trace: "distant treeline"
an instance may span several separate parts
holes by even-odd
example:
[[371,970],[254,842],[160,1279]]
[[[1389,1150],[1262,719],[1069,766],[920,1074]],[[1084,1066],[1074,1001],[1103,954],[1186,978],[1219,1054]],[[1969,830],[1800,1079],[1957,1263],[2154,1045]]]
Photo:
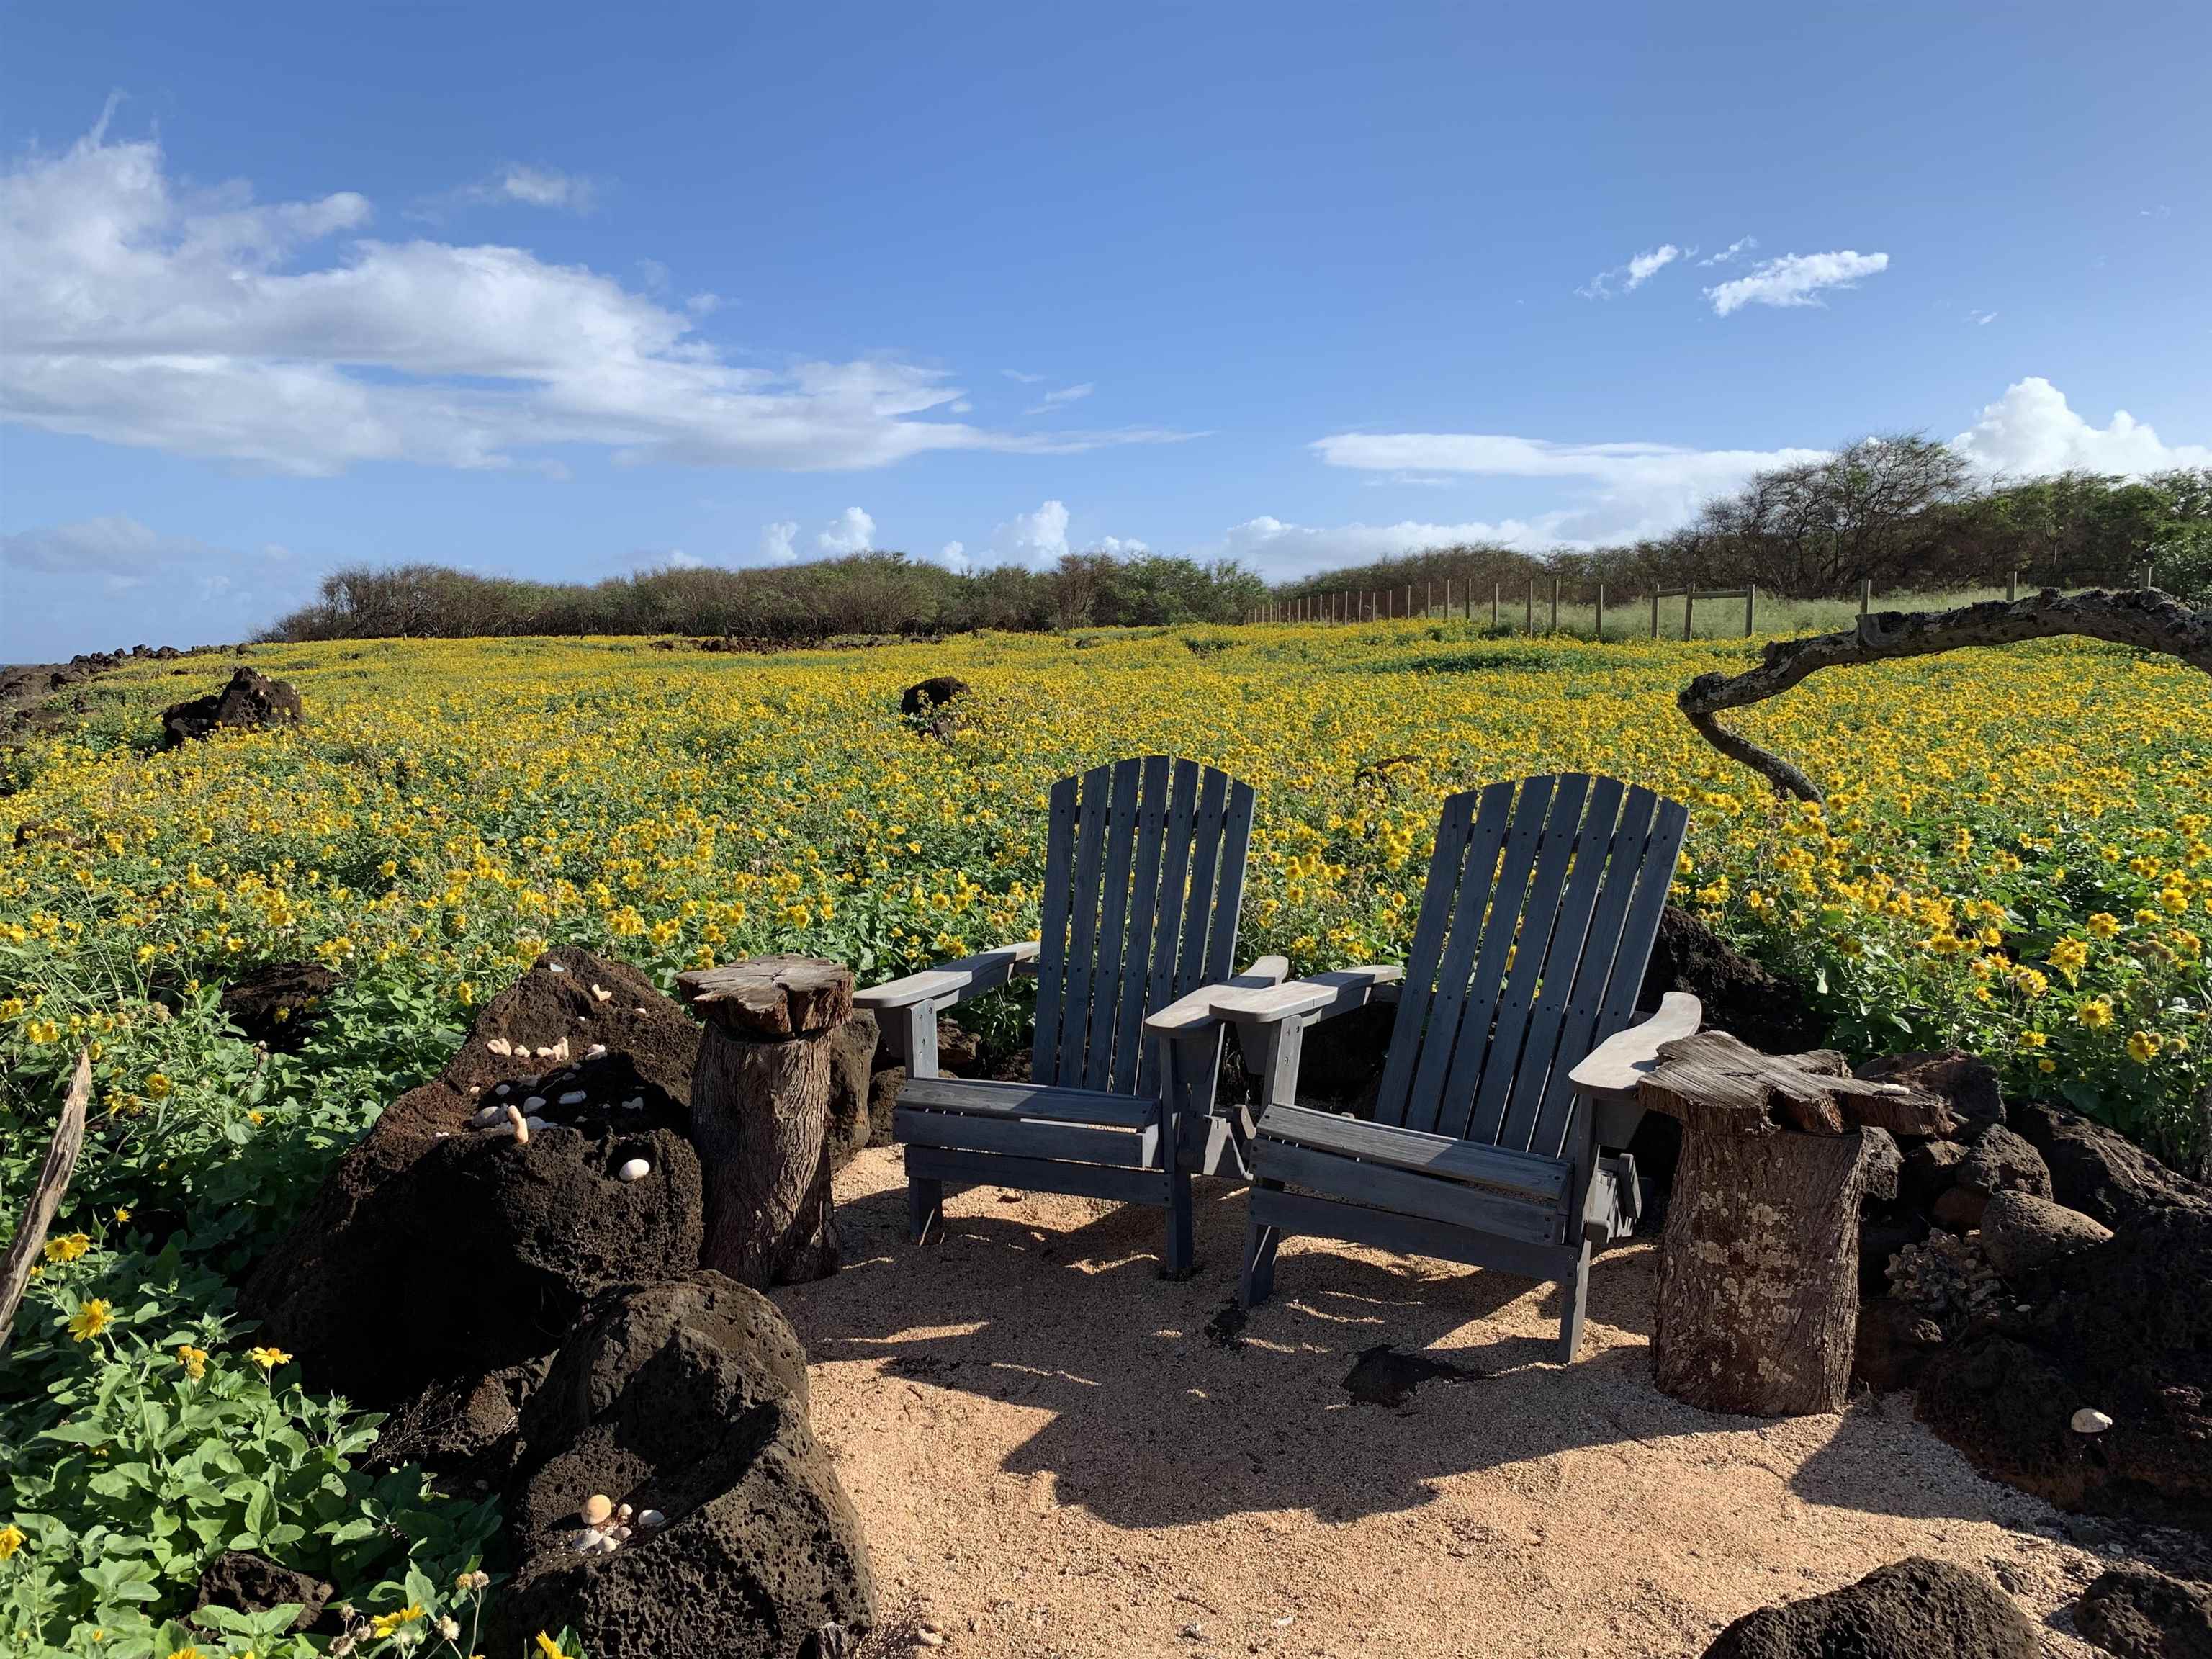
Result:
[[1922,435],[1866,438],[1820,461],[1771,471],[1708,502],[1684,529],[1632,544],[1536,556],[1486,544],[1434,549],[1273,586],[1236,562],[1073,553],[1044,571],[1014,566],[966,574],[883,551],[769,568],[671,568],[585,585],[489,578],[430,564],[342,569],[324,579],[318,600],[282,619],[264,637],[278,641],[382,637],[685,634],[802,644],[841,636],[1237,622],[1270,600],[1454,581],[1478,596],[1494,583],[1509,593],[1556,577],[1577,601],[1602,584],[1623,600],[1658,589],[1758,587],[1780,599],[1849,598],[1863,578],[1884,595],[1990,586],[2016,570],[2029,586],[2129,585],[2152,562],[2160,587],[2200,602],[2212,602],[2212,468],[2132,479],[2076,472],[2023,481],[1978,482],[1956,451]]

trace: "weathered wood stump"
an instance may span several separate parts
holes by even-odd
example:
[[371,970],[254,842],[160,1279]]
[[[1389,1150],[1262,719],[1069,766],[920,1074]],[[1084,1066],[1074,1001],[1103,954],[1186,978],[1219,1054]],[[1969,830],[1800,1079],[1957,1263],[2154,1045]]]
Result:
[[702,1264],[757,1289],[824,1277],[840,1266],[824,1133],[831,1087],[832,1036],[852,1012],[853,981],[849,969],[823,959],[776,954],[679,975],[679,991],[705,1023],[690,1100],[691,1137],[702,1159],[706,1214]]
[[1858,1211],[1869,1161],[1869,1129],[1928,1103],[1901,1086],[1853,1079],[1843,1055],[1827,1050],[1786,1057],[1765,1056],[1723,1032],[1708,1031],[1662,1046],[1659,1064],[1638,1085],[1640,1104],[1681,1120],[1685,1132],[1664,1232],[1653,1345],[1654,1378],[1661,1390],[1704,1409],[1766,1417],[1840,1411],[1847,1396],[1857,1312]]

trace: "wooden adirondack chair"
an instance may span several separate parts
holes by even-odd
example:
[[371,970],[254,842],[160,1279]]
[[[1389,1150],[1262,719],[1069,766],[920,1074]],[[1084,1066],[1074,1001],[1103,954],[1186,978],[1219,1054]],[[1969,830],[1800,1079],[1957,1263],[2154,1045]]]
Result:
[[[1279,1243],[1286,1233],[1330,1237],[1558,1281],[1565,1297],[1559,1355],[1571,1362],[1579,1343],[1591,1247],[1632,1231],[1639,1206],[1632,1159],[1620,1151],[1641,1112],[1633,1105],[1635,1073],[1663,1042],[1696,1031],[1702,1014],[1696,999],[1670,993],[1654,1018],[1630,1025],[1687,821],[1683,806],[1611,779],[1563,774],[1494,785],[1446,801],[1407,966],[1351,969],[1263,989],[1226,989],[1207,1000],[1211,1013],[1243,1027],[1243,1048],[1257,1056],[1264,1105],[1251,1133],[1252,1188],[1242,1297],[1250,1306],[1270,1295]],[[1398,1006],[1372,1122],[1297,1107],[1293,1099],[1304,1029],[1372,1000],[1395,998]]]
[[[895,1106],[894,1139],[904,1146],[912,1228],[918,1243],[939,1226],[945,1183],[994,1185],[1160,1204],[1168,1211],[1164,1271],[1186,1275],[1192,1258],[1190,1178],[1232,1159],[1230,1126],[1212,1115],[1224,1028],[1200,1006],[1176,1010],[1179,998],[1278,984],[1288,969],[1283,957],[1265,958],[1231,981],[1254,803],[1249,787],[1189,761],[1155,756],[1118,762],[1058,782],[1051,790],[1040,939],[1004,946],[860,993],[856,1004],[876,1010],[908,1077]],[[1002,1082],[941,1077],[937,1064],[936,1022],[939,1012],[1006,982],[1015,973],[1034,974],[1039,983],[1030,1081]]]

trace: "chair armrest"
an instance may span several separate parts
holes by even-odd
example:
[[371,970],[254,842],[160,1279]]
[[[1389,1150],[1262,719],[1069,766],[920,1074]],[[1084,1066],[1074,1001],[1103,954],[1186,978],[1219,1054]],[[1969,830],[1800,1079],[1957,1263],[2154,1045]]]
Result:
[[1656,1066],[1661,1045],[1696,1034],[1702,1024],[1702,1006],[1696,995],[1672,991],[1663,995],[1659,1010],[1644,1021],[1618,1032],[1599,1046],[1570,1072],[1570,1080],[1580,1093],[1601,1100],[1633,1102],[1641,1077]]
[[1146,1031],[1154,1036],[1186,1036],[1219,1023],[1210,1006],[1212,999],[1233,990],[1262,992],[1278,985],[1288,970],[1287,959],[1277,954],[1258,958],[1242,973],[1222,983],[1200,987],[1149,1016],[1145,1022]]
[[1009,944],[860,991],[854,997],[854,1006],[876,1010],[895,1010],[921,1003],[960,1002],[1005,984],[1012,975],[1034,961],[1041,948],[1037,940]]
[[1259,1025],[1294,1018],[1307,1025],[1354,1010],[1373,1000],[1378,989],[1402,979],[1404,969],[1401,965],[1371,965],[1318,973],[1268,988],[1217,988],[1207,1005],[1215,1018],[1232,1023]]

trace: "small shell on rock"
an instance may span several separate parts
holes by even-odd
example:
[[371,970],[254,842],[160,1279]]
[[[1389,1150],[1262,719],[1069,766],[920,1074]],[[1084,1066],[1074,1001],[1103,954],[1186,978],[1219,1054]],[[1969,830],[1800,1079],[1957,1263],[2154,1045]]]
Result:
[[617,1506],[616,1512],[616,1518],[618,1523],[626,1524],[631,1520],[634,1515],[634,1510],[631,1505],[626,1503]]
[[599,1001],[603,1003],[611,1000],[612,993],[595,982],[591,987],[592,995]]
[[543,1096],[532,1095],[526,1098],[522,1103],[523,1109],[527,1112],[532,1112],[544,1106],[546,1103]]
[[479,1095],[482,1091],[482,1085],[472,1085],[469,1086],[467,1092],[471,1096]]
[[592,1553],[603,1540],[603,1534],[595,1528],[587,1528],[575,1536],[573,1546],[577,1553]]
[[604,1043],[592,1043],[586,1050],[586,1059],[593,1059],[602,1057],[609,1051]]
[[611,1535],[602,1535],[599,1543],[593,1547],[593,1553],[614,1553],[620,1547],[619,1540]]
[[562,965],[557,963],[550,963],[547,964],[549,972],[556,974],[566,973],[566,969]]
[[2087,1436],[2100,1434],[2113,1426],[2113,1419],[2105,1413],[2093,1408],[2084,1407],[2074,1412],[2069,1424],[2075,1432]]
[[647,1160],[641,1158],[632,1158],[623,1164],[618,1171],[618,1178],[624,1182],[632,1182],[644,1178],[651,1173],[651,1167]]
[[588,1098],[587,1091],[579,1090],[567,1092],[561,1095],[558,1099],[558,1103],[565,1107],[580,1104]]
[[594,1528],[603,1526],[614,1512],[614,1504],[610,1498],[601,1493],[594,1493],[586,1499],[581,1509],[581,1514],[585,1521]]
[[634,1014],[642,1017],[647,1014],[647,1010],[643,1005],[635,1005],[633,1010]]
[[555,1049],[549,1046],[538,1046],[533,1051],[536,1057],[541,1059],[550,1059],[555,1057]]
[[665,1524],[665,1518],[662,1512],[655,1509],[648,1508],[639,1512],[636,1517],[637,1528],[648,1530],[655,1529]]
[[503,1056],[510,1056],[514,1052],[514,1046],[507,1038],[495,1037],[487,1040],[485,1046],[489,1052]]
[[505,1114],[511,1126],[514,1135],[518,1143],[526,1145],[530,1136],[532,1120],[528,1119],[515,1107],[510,1103],[505,1109]]

